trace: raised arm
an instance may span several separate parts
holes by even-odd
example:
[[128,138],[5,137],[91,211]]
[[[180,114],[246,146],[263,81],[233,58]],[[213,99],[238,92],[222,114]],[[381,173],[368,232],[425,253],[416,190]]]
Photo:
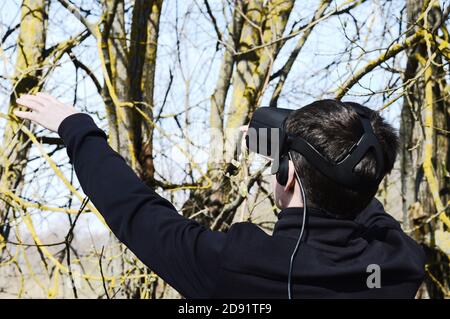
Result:
[[143,183],[120,155],[111,148],[107,142],[105,132],[99,128],[88,114],[80,113],[73,113],[63,119],[57,128],[58,133],[64,141],[70,161],[74,166],[75,171],[82,188],[102,215],[113,232],[137,257],[184,296],[197,298],[208,297],[214,287],[219,261],[219,254],[225,242],[226,234],[219,232],[214,232],[179,214],[170,202],[160,196],[152,189]]

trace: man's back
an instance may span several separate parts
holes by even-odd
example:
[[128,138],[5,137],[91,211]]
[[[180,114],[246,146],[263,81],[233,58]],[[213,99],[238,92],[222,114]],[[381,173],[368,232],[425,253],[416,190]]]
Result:
[[[294,264],[293,273],[293,297],[298,298],[413,298],[423,279],[424,254],[420,246],[403,233],[398,223],[384,211],[380,202],[375,200],[354,220],[338,220],[323,213],[317,209],[308,209],[307,230]],[[269,236],[255,225],[250,223],[235,224],[228,233],[227,243],[221,254],[219,278],[213,297],[236,297],[287,298],[287,282],[289,259],[297,239],[300,228],[302,208],[289,208],[282,211],[276,224],[273,236]]]

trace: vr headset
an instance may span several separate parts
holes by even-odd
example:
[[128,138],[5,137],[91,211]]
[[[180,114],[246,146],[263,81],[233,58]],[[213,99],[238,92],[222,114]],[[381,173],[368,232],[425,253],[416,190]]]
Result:
[[[246,137],[246,142],[248,150],[273,159],[271,174],[276,174],[277,181],[282,185],[286,185],[288,177],[289,161],[289,151],[295,151],[301,154],[314,168],[333,181],[348,188],[356,190],[377,188],[383,177],[384,165],[382,148],[374,133],[369,116],[363,108],[351,103],[345,105],[352,107],[359,116],[364,132],[357,142],[345,153],[340,156],[338,162],[331,161],[321,154],[316,148],[301,137],[288,134],[285,127],[286,120],[293,110],[274,107],[260,107],[254,113],[249,125]],[[359,175],[354,170],[357,165],[369,151],[373,151],[376,161],[376,170],[375,179]],[[334,143],[331,139],[328,143]]]

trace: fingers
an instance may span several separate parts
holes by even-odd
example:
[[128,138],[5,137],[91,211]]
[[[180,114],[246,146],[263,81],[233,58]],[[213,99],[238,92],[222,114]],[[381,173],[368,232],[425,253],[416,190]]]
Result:
[[47,103],[48,105],[48,100],[44,98],[41,96],[33,95],[29,95],[27,94],[23,96],[20,98],[25,98],[29,100],[31,100],[37,103],[42,107],[45,107]]
[[29,95],[24,95],[19,98],[16,101],[18,104],[24,106],[28,108],[36,111],[40,111],[44,106],[44,104],[41,98],[35,96]]
[[19,105],[24,106],[29,109],[30,109],[36,112],[29,112],[28,112],[17,110],[16,109],[13,113],[17,116],[21,118],[31,120],[35,120],[36,113],[37,112],[41,111],[45,106],[48,100],[42,96],[36,96],[28,94],[24,94],[19,98],[16,101]]
[[49,102],[59,102],[58,100],[51,95],[47,93],[42,92],[38,92],[36,95],[44,100],[48,101]]
[[17,116],[21,118],[30,120],[34,120],[34,113],[30,112],[27,112],[15,110],[14,113]]

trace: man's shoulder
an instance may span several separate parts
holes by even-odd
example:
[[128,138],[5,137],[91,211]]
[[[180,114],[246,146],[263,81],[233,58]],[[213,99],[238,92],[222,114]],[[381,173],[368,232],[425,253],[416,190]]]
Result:
[[[235,254],[238,250],[243,252],[249,250],[264,250],[271,249],[272,246],[281,244],[272,236],[271,232],[266,231],[256,224],[249,222],[239,222],[233,224],[227,232],[227,238],[225,247],[232,250]],[[223,251],[226,252],[227,248]]]
[[251,222],[239,222],[231,225],[231,226],[227,233],[229,237],[250,237],[254,236],[263,237],[272,237],[260,227],[257,225]]
[[227,233],[227,238],[225,248],[222,252],[224,254],[230,253],[235,256],[241,255],[244,256],[250,253],[254,255],[257,254],[267,255],[269,253],[273,255],[284,255],[290,251],[292,251],[293,240],[291,238],[280,236],[274,236],[269,232],[263,229],[256,224],[249,222],[240,222],[232,225]]

